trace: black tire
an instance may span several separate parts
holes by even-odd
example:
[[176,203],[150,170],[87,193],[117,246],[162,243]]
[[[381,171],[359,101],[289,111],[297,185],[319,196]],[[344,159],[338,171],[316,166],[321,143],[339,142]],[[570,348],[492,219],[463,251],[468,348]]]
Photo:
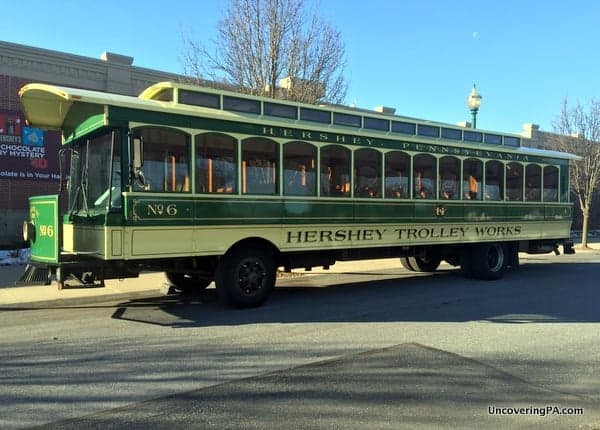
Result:
[[401,257],[400,260],[402,266],[407,270],[411,271],[415,271],[415,269],[411,264],[409,258],[411,257]]
[[471,254],[471,269],[474,278],[482,280],[495,280],[500,279],[503,277],[506,267],[506,255],[505,248],[502,244],[494,243],[485,243],[473,247]]
[[186,294],[201,291],[208,287],[212,281],[208,279],[197,276],[197,275],[173,272],[166,272],[165,274],[168,281],[180,292]]
[[472,262],[471,258],[472,251],[470,247],[461,250],[459,259],[460,271],[463,276],[467,278],[473,278],[472,267]]
[[506,256],[506,264],[507,268],[513,269],[517,269],[520,267],[519,254],[519,247],[518,243],[510,243],[505,246]]
[[415,257],[407,257],[407,263],[413,269],[408,269],[417,272],[435,272],[439,266],[441,262],[441,258],[436,255],[427,255],[424,257],[417,256]]
[[239,308],[248,308],[260,306],[268,299],[274,289],[276,277],[276,266],[271,254],[260,249],[249,247],[242,247],[228,252],[221,260],[218,267],[216,279],[217,289],[220,299],[227,304]]

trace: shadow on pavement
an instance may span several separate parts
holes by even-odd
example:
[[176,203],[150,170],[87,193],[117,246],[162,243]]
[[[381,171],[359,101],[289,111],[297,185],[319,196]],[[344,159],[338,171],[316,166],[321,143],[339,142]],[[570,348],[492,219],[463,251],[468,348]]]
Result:
[[[525,264],[516,271],[509,271],[503,280],[490,282],[462,278],[455,269],[422,276],[397,275],[389,279],[353,282],[353,274],[323,275],[293,278],[281,283],[270,300],[262,307],[244,310],[231,309],[218,304],[215,289],[210,289],[197,296],[168,296],[157,298],[134,300],[120,304],[114,313],[113,318],[174,327],[223,326],[262,323],[340,322],[392,322],[405,321],[458,322],[476,320],[505,323],[584,322],[600,322],[598,306],[600,291],[597,287],[597,275],[600,269],[600,263],[566,264]],[[539,279],[552,279],[552,285],[544,285]],[[365,274],[361,273],[356,276],[361,279]]]

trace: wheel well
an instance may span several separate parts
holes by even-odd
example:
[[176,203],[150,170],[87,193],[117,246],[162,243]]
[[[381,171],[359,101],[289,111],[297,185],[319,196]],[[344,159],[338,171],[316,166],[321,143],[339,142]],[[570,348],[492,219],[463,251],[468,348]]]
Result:
[[250,237],[237,242],[230,247],[225,254],[226,255],[238,249],[247,247],[250,248],[258,248],[262,249],[270,254],[275,258],[278,264],[279,260],[278,256],[280,255],[279,249],[271,242],[263,238],[257,237]]

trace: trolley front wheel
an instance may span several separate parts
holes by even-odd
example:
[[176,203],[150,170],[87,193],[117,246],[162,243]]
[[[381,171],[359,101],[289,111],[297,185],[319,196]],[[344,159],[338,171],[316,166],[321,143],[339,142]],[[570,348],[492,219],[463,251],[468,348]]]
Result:
[[230,251],[222,257],[218,267],[216,279],[217,289],[220,299],[229,305],[239,308],[247,308],[260,306],[266,301],[274,289],[276,277],[276,268],[273,258],[269,253],[257,248],[249,247],[242,247]]

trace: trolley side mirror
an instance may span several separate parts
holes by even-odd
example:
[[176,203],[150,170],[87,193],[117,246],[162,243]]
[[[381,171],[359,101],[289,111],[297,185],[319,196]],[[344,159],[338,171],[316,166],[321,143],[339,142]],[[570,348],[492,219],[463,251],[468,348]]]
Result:
[[140,171],[143,165],[143,142],[141,137],[134,137],[132,141],[133,141],[133,161],[132,161],[134,172]]
[[145,179],[142,171],[143,163],[143,140],[140,136],[136,136],[132,138],[132,160],[133,176],[138,182],[141,186],[145,186]]

